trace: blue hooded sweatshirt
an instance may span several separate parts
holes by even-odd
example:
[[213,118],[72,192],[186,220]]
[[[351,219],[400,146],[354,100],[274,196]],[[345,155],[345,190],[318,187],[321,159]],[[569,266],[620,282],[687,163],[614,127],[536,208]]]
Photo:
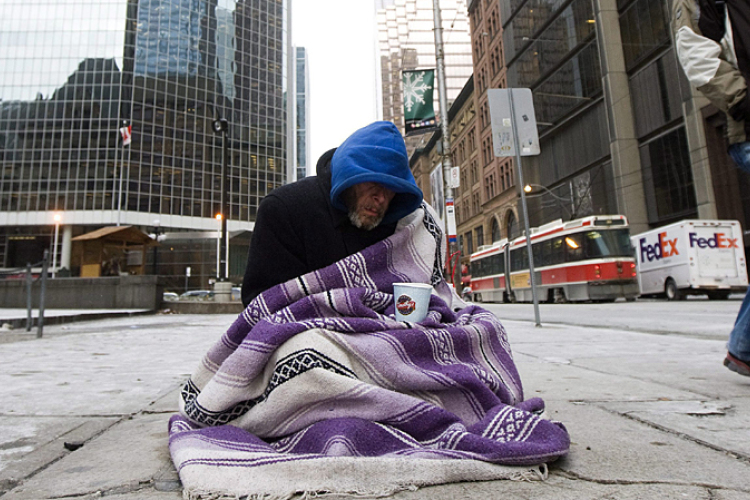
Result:
[[365,182],[373,182],[381,184],[396,193],[381,223],[386,224],[394,222],[409,214],[419,207],[424,195],[417,185],[409,167],[409,163],[404,140],[396,126],[389,121],[378,121],[358,130],[348,137],[341,146],[337,148],[331,160],[331,202],[334,207],[346,212],[347,208],[342,199],[343,192],[351,186]]

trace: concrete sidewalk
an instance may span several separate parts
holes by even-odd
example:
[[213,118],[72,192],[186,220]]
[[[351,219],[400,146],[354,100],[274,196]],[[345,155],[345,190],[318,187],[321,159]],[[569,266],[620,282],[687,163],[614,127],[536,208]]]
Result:
[[[44,313],[44,326],[56,325],[81,321],[92,320],[149,314],[155,311],[147,309],[87,309],[83,310],[75,309],[46,309]],[[0,308],[0,326],[5,333],[12,329],[18,333],[26,330],[28,317],[28,310],[16,308]],[[36,332],[38,323],[39,313],[39,309],[32,309],[31,313],[32,323],[31,329]]]
[[[527,397],[538,396],[546,400],[549,416],[564,423],[572,436],[570,455],[551,465],[548,481],[528,483],[503,481],[449,484],[396,494],[395,499],[509,498],[514,499],[692,499],[737,500],[750,498],[750,381],[723,368],[724,341],[676,335],[659,335],[606,328],[557,325],[535,328],[531,322],[507,320],[506,325]],[[3,500],[96,498],[161,500],[181,498],[181,487],[167,450],[167,421],[177,407],[177,390],[208,348],[234,320],[235,316],[155,315],[97,321],[45,329],[45,339],[0,344],[0,495]]]

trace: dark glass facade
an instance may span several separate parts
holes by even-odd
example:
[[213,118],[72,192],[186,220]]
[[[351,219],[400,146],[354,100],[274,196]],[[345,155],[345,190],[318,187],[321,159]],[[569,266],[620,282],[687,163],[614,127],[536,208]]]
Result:
[[619,18],[625,64],[628,75],[636,134],[639,145],[647,209],[648,221],[653,227],[698,215],[694,183],[682,109],[682,100],[690,91],[671,44],[667,3],[641,0],[618,0]]
[[541,156],[528,161],[528,182],[536,182],[549,188],[558,198],[549,196],[530,201],[530,218],[532,227],[561,216],[561,199],[571,201],[568,205],[576,216],[615,212],[618,206],[617,189],[624,191],[635,181],[629,177],[617,178],[617,170],[613,166],[610,145],[621,140],[612,124],[611,108],[615,105],[603,91],[604,70],[601,60],[603,51],[615,52],[621,45],[627,78],[626,89],[618,88],[618,96],[627,93],[633,109],[625,111],[618,109],[618,119],[633,120],[640,154],[642,183],[646,202],[647,224],[654,226],[697,215],[695,192],[681,106],[681,97],[686,91],[684,78],[678,68],[671,46],[666,1],[616,0],[621,34],[605,33],[607,48],[597,32],[595,8],[602,0],[513,0],[501,3],[509,87],[532,88],[542,148]]
[[541,131],[558,123],[572,112],[601,95],[602,89],[600,62],[596,41],[591,0],[529,0],[525,2],[515,0],[509,4],[503,3],[504,42],[508,64],[508,76],[511,87],[532,88],[534,92],[534,105]]
[[[223,137],[212,130],[213,120],[224,117],[230,125],[226,136],[229,230],[251,230],[259,201],[267,192],[286,182],[288,141],[287,136],[288,0],[81,0],[73,4],[50,1],[8,0],[0,4],[0,136],[0,268],[9,266],[5,242],[11,234],[49,235],[53,212],[63,213],[63,224],[74,226],[74,236],[110,224],[135,225],[147,230],[158,223],[161,231],[216,230],[215,214],[220,211]],[[133,139],[125,146],[119,129],[130,125]]]

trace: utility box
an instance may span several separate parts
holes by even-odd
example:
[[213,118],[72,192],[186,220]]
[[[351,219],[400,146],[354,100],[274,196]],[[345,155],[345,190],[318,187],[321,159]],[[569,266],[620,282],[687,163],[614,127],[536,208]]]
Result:
[[636,257],[640,295],[664,295],[669,300],[679,300],[690,294],[706,294],[712,299],[726,299],[730,293],[746,292],[748,284],[747,264],[745,259],[742,228],[738,221],[716,220],[684,220],[630,237]]

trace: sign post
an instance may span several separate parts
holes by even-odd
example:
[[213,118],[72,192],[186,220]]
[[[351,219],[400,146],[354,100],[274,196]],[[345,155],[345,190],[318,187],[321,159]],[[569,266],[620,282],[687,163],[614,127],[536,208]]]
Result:
[[[488,94],[489,101],[494,155],[501,157],[515,156],[517,179],[517,186],[524,186],[521,156],[540,155],[540,150],[538,134],[534,110],[532,93],[530,89],[489,89]],[[532,248],[527,205],[524,189],[520,189],[527,252],[536,326],[541,326]]]

